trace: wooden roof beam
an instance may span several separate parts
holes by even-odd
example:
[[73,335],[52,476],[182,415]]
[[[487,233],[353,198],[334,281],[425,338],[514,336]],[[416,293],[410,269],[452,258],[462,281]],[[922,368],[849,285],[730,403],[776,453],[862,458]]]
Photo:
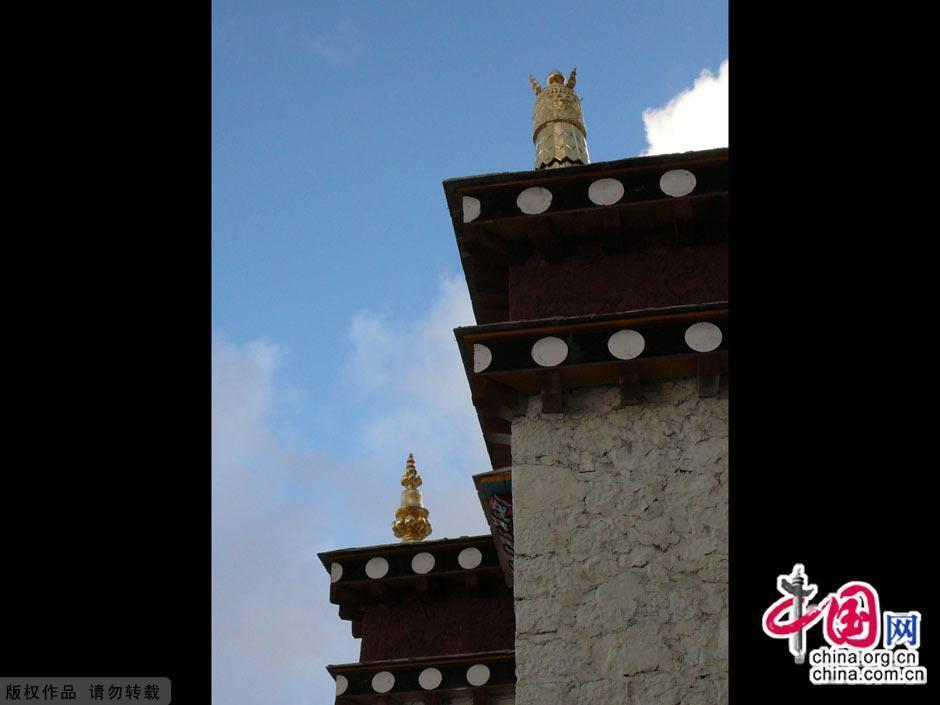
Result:
[[619,374],[618,383],[620,391],[620,405],[621,407],[641,404],[640,392],[640,382],[639,365],[633,360],[623,362],[619,367]]
[[717,395],[720,383],[721,361],[720,353],[701,354],[697,361],[697,391],[700,398],[712,397]]
[[506,408],[514,411],[519,407],[523,397],[520,393],[510,387],[488,378],[477,375],[470,378],[471,396],[473,405],[479,409]]
[[510,467],[512,466],[511,446],[499,445],[493,445],[488,443],[487,448],[491,461],[491,465],[494,470]]
[[559,370],[551,370],[543,374],[541,378],[541,393],[542,413],[557,414],[563,412],[563,406],[561,382],[561,376]]
[[695,221],[693,212],[692,201],[688,198],[679,198],[672,202],[673,221],[676,243],[681,246],[694,244],[695,239]]

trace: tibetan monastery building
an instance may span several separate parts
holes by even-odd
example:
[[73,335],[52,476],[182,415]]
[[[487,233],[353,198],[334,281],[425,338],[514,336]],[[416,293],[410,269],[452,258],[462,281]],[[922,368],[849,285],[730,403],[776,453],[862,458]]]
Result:
[[491,466],[472,478],[491,535],[427,541],[418,475],[409,459],[395,531],[402,542],[319,554],[331,578],[330,599],[362,644],[358,663],[327,666],[336,683],[336,703],[572,705],[576,703],[713,703],[727,701],[728,547],[728,152],[723,149],[591,163],[575,76],[552,72],[544,87],[532,77],[536,100],[533,114],[534,170],[447,179],[444,189],[477,325],[454,330]]

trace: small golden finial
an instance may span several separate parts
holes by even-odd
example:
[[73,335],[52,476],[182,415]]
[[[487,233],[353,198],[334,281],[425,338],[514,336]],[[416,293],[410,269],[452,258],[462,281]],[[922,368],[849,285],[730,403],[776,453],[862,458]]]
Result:
[[428,510],[424,508],[422,494],[418,487],[422,485],[422,480],[416,469],[413,454],[409,454],[404,473],[401,479],[401,484],[405,489],[401,495],[401,503],[395,514],[396,518],[392,525],[392,529],[395,536],[405,542],[416,542],[421,541],[431,534],[432,528],[428,518]]
[[563,74],[556,69],[547,77],[547,84],[543,89],[531,74],[530,81],[536,94],[536,101],[532,116],[533,138],[536,148],[535,169],[563,167],[590,163],[586,141],[586,133],[580,98],[574,91],[577,70],[573,68],[566,82]]

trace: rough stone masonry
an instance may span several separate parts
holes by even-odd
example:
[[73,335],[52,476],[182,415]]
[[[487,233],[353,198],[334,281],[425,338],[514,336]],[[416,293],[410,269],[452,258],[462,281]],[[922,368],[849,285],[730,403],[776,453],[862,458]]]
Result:
[[549,705],[641,703],[645,705],[700,705],[727,702],[728,678],[728,445],[727,392],[724,384],[716,398],[698,398],[694,379],[643,383],[640,405],[619,408],[619,389],[611,386],[566,391],[563,414],[542,414],[538,396],[530,399],[526,415],[513,420],[512,439],[515,524],[516,705]]

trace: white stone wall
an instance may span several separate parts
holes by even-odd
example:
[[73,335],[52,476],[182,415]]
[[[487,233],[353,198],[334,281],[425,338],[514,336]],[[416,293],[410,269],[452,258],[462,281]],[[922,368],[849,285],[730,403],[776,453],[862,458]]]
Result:
[[727,702],[728,514],[727,394],[724,385],[717,398],[698,399],[694,378],[642,385],[643,404],[617,409],[620,394],[616,388],[592,388],[564,393],[565,414],[542,415],[538,396],[530,399],[526,416],[514,419],[512,433],[515,546],[516,705],[553,705],[639,703],[643,705],[710,704]]

